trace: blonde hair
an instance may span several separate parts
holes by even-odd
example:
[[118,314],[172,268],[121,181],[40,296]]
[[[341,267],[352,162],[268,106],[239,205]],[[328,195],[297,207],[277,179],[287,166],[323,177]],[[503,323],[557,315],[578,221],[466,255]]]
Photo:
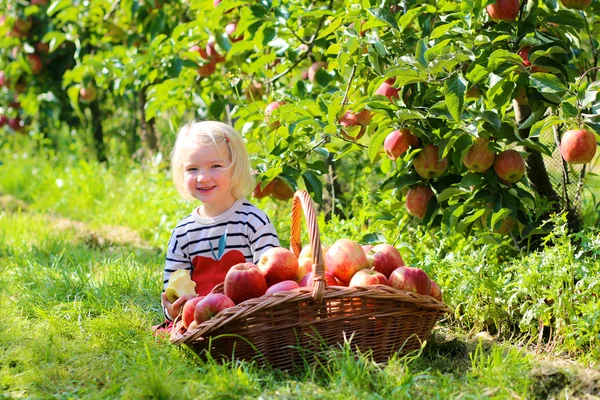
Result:
[[195,146],[214,144],[219,152],[219,143],[226,143],[229,149],[231,164],[231,189],[233,197],[238,199],[247,195],[254,189],[255,183],[251,168],[249,156],[244,139],[235,129],[228,125],[217,121],[197,121],[193,120],[180,127],[171,155],[171,168],[173,181],[178,192],[186,200],[196,200],[187,190],[183,182],[183,158],[186,151]]

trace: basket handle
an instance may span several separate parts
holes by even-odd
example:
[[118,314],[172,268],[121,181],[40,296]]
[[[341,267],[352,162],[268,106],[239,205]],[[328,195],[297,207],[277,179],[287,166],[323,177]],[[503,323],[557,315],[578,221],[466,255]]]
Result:
[[303,214],[306,220],[312,253],[314,287],[312,296],[315,302],[321,303],[326,284],[324,276],[324,264],[319,231],[312,200],[308,192],[304,190],[299,190],[295,192],[292,204],[292,218],[290,243],[291,251],[298,257],[302,248],[301,241],[301,222]]

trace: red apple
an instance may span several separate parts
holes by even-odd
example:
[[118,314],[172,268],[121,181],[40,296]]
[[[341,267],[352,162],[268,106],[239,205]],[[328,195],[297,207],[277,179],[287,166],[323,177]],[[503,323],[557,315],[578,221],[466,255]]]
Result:
[[223,56],[216,50],[214,41],[210,40],[211,41],[208,41],[206,46],[205,49],[206,54],[209,60],[213,61],[215,63],[223,62],[225,61],[225,57]]
[[4,71],[0,71],[0,87],[3,87],[8,85],[8,82],[6,78],[5,73]]
[[[313,287],[314,285],[314,270],[303,277],[299,284],[300,287]],[[324,274],[325,282],[327,286],[335,286],[339,285],[338,282],[334,276],[331,272],[326,271]]]
[[393,98],[399,98],[399,92],[400,90],[393,87],[391,86],[395,83],[395,78],[390,78],[382,83],[379,87],[373,94],[386,96],[391,102]]
[[597,145],[595,136],[590,130],[578,129],[576,130],[568,130],[562,137],[560,145],[560,151],[563,158],[568,164],[586,164],[592,160],[597,150]]
[[298,260],[298,265],[299,263],[298,270],[296,276],[296,280],[299,281],[305,276],[309,273],[312,272],[312,268],[313,262],[312,258],[303,257],[299,257]]
[[293,198],[294,194],[294,190],[288,180],[284,178],[276,177],[274,180],[274,186],[272,192],[270,196],[278,200],[289,200]]
[[354,112],[350,111],[347,111],[341,116],[339,121],[341,126],[348,127],[360,125],[358,121]]
[[298,283],[296,281],[292,280],[286,280],[278,283],[268,288],[265,294],[269,294],[286,291],[289,291],[300,287]]
[[276,120],[270,121],[271,119],[272,113],[278,108],[285,104],[284,102],[279,102],[275,101],[268,104],[265,109],[265,120],[267,123],[268,128],[272,130],[277,129],[280,125],[280,121]]
[[496,2],[487,6],[486,9],[492,20],[497,22],[502,21],[506,22],[510,22],[514,21],[517,17],[519,13],[520,7],[520,0],[496,0]]
[[48,4],[48,0],[31,0],[31,5],[37,5],[44,6]]
[[383,243],[385,244],[379,244],[373,247],[367,254],[370,267],[376,271],[382,273],[387,279],[395,269],[404,265],[403,259],[398,251],[393,245]]
[[525,162],[522,156],[516,150],[505,150],[496,156],[493,166],[494,170],[499,178],[504,181],[511,183],[516,183],[525,175]]
[[294,279],[298,270],[298,260],[294,254],[288,249],[281,247],[275,247],[269,249],[262,254],[257,264],[258,267],[265,278],[268,286],[271,286],[281,281]]
[[235,36],[234,35],[237,27],[237,23],[235,22],[230,22],[230,23],[226,25],[225,31],[227,35],[231,42],[237,42],[243,40],[244,36],[243,35]]
[[442,301],[442,294],[441,290],[439,286],[436,282],[432,281],[431,282],[431,296],[441,302]]
[[350,281],[348,285],[350,287],[363,286],[367,286],[379,284],[385,285],[389,286],[389,282],[386,276],[380,272],[374,271],[376,270],[366,268],[358,271],[354,274]]
[[431,188],[429,186],[421,185],[416,185],[408,190],[406,197],[406,208],[410,216],[414,216],[421,219],[424,218],[427,208],[429,202],[435,195]]
[[216,68],[216,63],[213,59],[203,64],[198,67],[198,75],[202,77],[206,77],[210,76],[215,72]]
[[314,63],[309,67],[308,71],[308,75],[307,75],[310,82],[313,83],[316,81],[316,75],[319,70],[327,67],[327,62],[323,61],[319,61]]
[[366,255],[367,254],[368,256],[369,251],[375,246],[371,245],[361,245],[362,248]]
[[336,278],[348,283],[352,277],[358,270],[369,267],[369,264],[366,255],[360,244],[348,239],[340,239],[335,242],[325,254],[325,262],[328,271],[332,273]]
[[367,109],[363,109],[363,110],[355,114],[356,119],[360,125],[368,125],[371,121],[373,115],[371,111]]
[[489,147],[489,140],[484,138],[476,138],[464,157],[463,160],[463,165],[472,172],[485,172],[492,166],[495,159],[495,154]]
[[94,101],[96,99],[97,95],[97,91],[96,87],[92,84],[91,83],[84,87],[81,87],[79,92],[80,100],[84,103],[90,103]]
[[38,74],[42,71],[43,65],[42,61],[39,55],[35,54],[27,54],[26,57],[28,61],[33,74],[37,75]]
[[408,149],[410,147],[416,148],[419,147],[419,142],[418,138],[411,133],[408,129],[404,128],[402,129],[393,131],[387,135],[384,141],[384,150],[387,155],[390,159],[395,160],[399,157],[403,155]]
[[235,306],[234,302],[227,296],[221,293],[210,293],[200,300],[195,306],[194,319],[198,324],[208,321],[224,309]]
[[560,0],[564,7],[574,9],[583,10],[585,9],[591,4],[592,0]]
[[258,267],[251,263],[240,263],[231,267],[227,273],[224,280],[224,292],[236,305],[248,299],[260,297],[266,292],[267,288],[266,280]]
[[7,119],[9,118],[4,115],[0,115],[0,128],[1,128],[7,124],[9,120]]
[[30,30],[32,26],[32,22],[31,18],[26,18],[28,19],[16,19],[13,25],[13,30],[16,35],[14,36],[21,36],[25,34]]
[[432,144],[428,144],[418,153],[413,162],[414,167],[417,173],[422,177],[426,179],[430,179],[442,176],[448,167],[448,162],[447,158],[439,159],[439,147]]
[[[519,50],[517,54],[519,54],[523,60],[523,65],[528,68],[532,65],[529,59],[529,53],[531,50],[531,46],[526,46]],[[544,68],[539,66],[533,66],[531,69],[532,72],[546,72],[548,71]]]
[[8,120],[8,123],[9,127],[15,131],[21,131],[23,128],[23,126],[20,118],[18,116],[14,118]]
[[195,320],[194,314],[195,315],[196,304],[206,296],[198,296],[187,300],[183,308],[182,315],[182,321],[184,328],[188,329],[190,324]]
[[274,185],[274,181],[272,179],[272,181],[268,183],[265,187],[261,189],[261,185],[260,181],[256,186],[253,192],[253,196],[256,198],[262,198],[271,195],[273,190]]
[[402,266],[393,271],[389,278],[390,284],[393,287],[400,290],[404,290],[424,295],[431,295],[431,281],[426,272],[419,268],[413,267]]

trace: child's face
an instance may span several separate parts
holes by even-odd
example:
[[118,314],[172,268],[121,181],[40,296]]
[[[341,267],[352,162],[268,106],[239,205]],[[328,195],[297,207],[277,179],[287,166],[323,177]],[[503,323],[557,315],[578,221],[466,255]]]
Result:
[[214,216],[218,215],[232,206],[235,201],[231,188],[231,181],[232,169],[228,168],[231,164],[230,155],[230,151],[226,143],[220,143],[218,148],[212,143],[195,145],[186,153],[183,159],[184,179],[184,184],[189,193],[195,198],[202,202],[204,210]]

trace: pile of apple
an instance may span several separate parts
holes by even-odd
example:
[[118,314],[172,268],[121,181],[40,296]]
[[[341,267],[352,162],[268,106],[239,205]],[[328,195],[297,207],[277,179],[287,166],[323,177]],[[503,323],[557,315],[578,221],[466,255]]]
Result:
[[[297,258],[290,250],[280,247],[270,249],[263,254],[257,264],[249,263],[242,263],[232,266],[226,275],[224,282],[224,293],[211,293],[205,296],[194,297],[186,302],[182,311],[182,325],[188,330],[195,329],[198,325],[211,319],[221,311],[250,299],[278,292],[296,290],[301,287],[312,287],[314,283],[312,252],[310,246],[305,246]],[[328,286],[346,286],[350,287],[380,285],[386,285],[397,289],[433,297],[442,302],[442,294],[439,286],[429,278],[424,270],[414,267],[404,266],[403,260],[397,249],[390,244],[362,245],[349,239],[340,239],[328,248],[324,246],[325,280]],[[190,293],[194,294],[192,285],[186,285],[187,289],[192,288]],[[181,292],[173,296],[178,298],[185,293]],[[178,287],[185,287],[182,283],[178,281]],[[167,288],[170,294],[174,293],[172,289]]]

